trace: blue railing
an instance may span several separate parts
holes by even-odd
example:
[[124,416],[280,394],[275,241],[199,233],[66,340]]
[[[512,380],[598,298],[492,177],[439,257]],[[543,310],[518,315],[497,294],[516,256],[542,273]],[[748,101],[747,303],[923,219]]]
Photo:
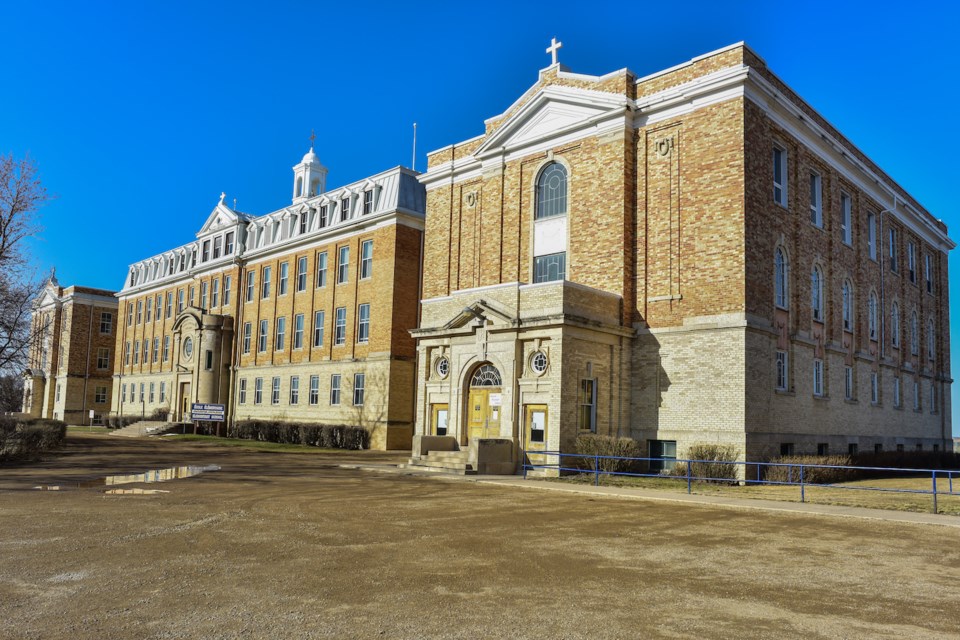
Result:
[[[610,456],[568,453],[556,451],[522,451],[523,477],[527,477],[528,471],[539,469],[594,475],[594,485],[599,485],[601,476],[619,476],[673,479],[679,481],[685,480],[688,494],[692,492],[692,482],[712,482],[765,485],[799,486],[800,502],[806,502],[806,489],[810,487],[928,495],[932,496],[932,512],[938,513],[938,495],[960,496],[960,482],[954,491],[954,479],[960,479],[960,471],[883,467],[853,466],[768,462],[696,460]],[[828,482],[810,482],[812,469],[824,469],[853,472],[855,480],[894,476],[930,477],[930,489],[858,486]],[[601,468],[604,461],[613,461],[635,467],[670,465],[672,473],[665,475],[656,470],[643,471],[615,471]],[[735,473],[736,477],[694,474],[695,464],[697,469],[710,468],[742,469],[743,473]],[[787,480],[766,478],[768,469],[786,468]],[[681,465],[680,471],[686,473],[676,474],[677,465]],[[534,458],[545,460],[538,464],[533,462]],[[863,478],[864,474],[869,474],[872,478]],[[565,466],[564,459],[571,462]]]

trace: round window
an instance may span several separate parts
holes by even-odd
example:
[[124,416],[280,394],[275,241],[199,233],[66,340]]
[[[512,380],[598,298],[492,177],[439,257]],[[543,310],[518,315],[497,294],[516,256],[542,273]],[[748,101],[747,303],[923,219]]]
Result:
[[538,375],[544,373],[547,367],[547,356],[541,351],[536,351],[531,358],[531,365],[534,372]]
[[192,338],[186,337],[183,343],[183,355],[186,360],[188,360],[191,358],[193,349],[193,343]]
[[435,368],[436,372],[440,378],[446,378],[448,374],[449,370],[449,363],[448,358],[442,357],[437,360]]

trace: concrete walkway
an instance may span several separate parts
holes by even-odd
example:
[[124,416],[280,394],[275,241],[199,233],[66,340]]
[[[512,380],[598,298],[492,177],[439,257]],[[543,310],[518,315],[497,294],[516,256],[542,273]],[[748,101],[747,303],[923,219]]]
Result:
[[947,526],[960,529],[960,517],[951,515],[793,502],[693,494],[646,488],[601,486],[567,483],[537,479],[525,479],[521,476],[496,476],[482,475],[466,476],[436,472],[423,472],[400,468],[392,464],[360,464],[339,464],[343,468],[380,472],[495,485],[504,487],[563,492],[619,499],[656,500],[695,505],[705,505],[724,508],[751,509],[823,516],[847,517],[905,523]]

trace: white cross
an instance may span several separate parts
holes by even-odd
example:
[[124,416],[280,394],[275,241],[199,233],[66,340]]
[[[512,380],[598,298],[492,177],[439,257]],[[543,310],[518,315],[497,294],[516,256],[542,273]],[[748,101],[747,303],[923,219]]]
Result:
[[556,65],[558,61],[557,58],[557,52],[562,46],[562,42],[557,42],[555,37],[551,39],[551,46],[546,49],[546,53],[551,54],[552,58],[552,65]]

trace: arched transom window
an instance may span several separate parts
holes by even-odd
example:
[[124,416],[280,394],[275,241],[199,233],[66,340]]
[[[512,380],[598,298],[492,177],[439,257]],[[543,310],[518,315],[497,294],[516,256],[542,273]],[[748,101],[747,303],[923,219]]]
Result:
[[784,309],[788,309],[788,295],[787,262],[785,253],[782,247],[777,247],[775,254],[775,302],[776,306]]
[[811,273],[811,307],[814,320],[822,322],[824,318],[823,307],[823,283],[822,274],[818,266],[814,266]]
[[537,180],[536,199],[536,219],[540,219],[560,215],[567,214],[567,172],[562,164],[554,162],[546,166],[541,172]]
[[499,371],[492,364],[484,364],[475,371],[471,380],[471,387],[498,387],[502,386],[501,377]]
[[852,331],[853,303],[853,295],[852,286],[849,280],[845,280],[842,289],[842,305],[843,327],[845,331]]

